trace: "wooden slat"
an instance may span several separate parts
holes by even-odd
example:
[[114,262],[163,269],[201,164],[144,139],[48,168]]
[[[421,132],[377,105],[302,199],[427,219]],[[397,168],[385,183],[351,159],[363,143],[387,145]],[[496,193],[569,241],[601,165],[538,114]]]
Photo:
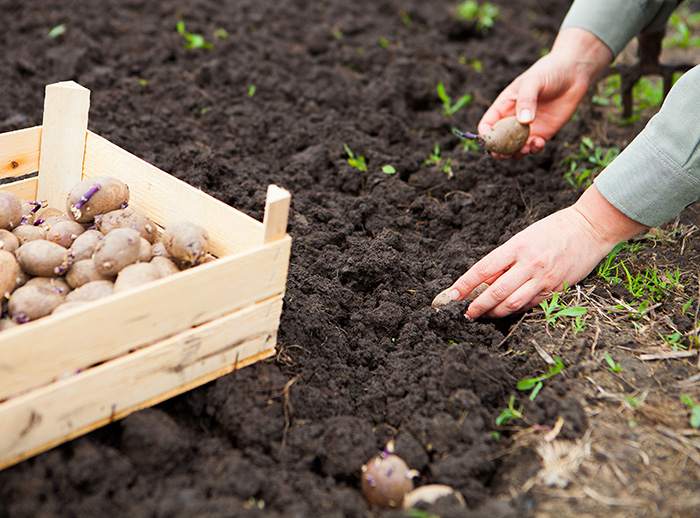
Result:
[[288,237],[238,255],[225,257],[126,292],[116,294],[92,303],[84,309],[51,315],[0,333],[0,400],[48,383],[64,375],[119,356],[138,347],[208,321],[221,315],[284,292],[292,238]]
[[83,172],[85,178],[103,175],[116,176],[129,185],[131,197],[130,205],[162,225],[180,219],[186,219],[197,222],[207,229],[214,247],[212,253],[217,256],[240,252],[259,245],[262,241],[263,227],[262,223],[178,179],[117,146],[95,133],[88,131],[85,160]]
[[82,174],[88,118],[90,91],[71,80],[48,85],[46,89],[39,161],[39,170],[38,199],[47,200],[49,206],[66,212],[66,198],[69,190],[80,181]]
[[21,176],[38,171],[39,167],[39,156],[40,142],[42,130],[41,126],[34,127],[0,134],[0,178],[8,178]]
[[113,361],[106,363],[0,404],[0,470],[10,465],[125,416],[137,410],[148,407],[237,369],[274,354],[276,335],[282,304],[282,295],[269,299]]
[[28,200],[37,200],[37,192],[38,178],[36,177],[26,179],[17,181],[6,184],[0,185],[0,190],[12,192],[21,199]]
[[285,236],[288,222],[288,217],[291,201],[290,192],[275,185],[269,185],[267,192],[266,203],[263,222],[264,230],[263,242],[267,243]]

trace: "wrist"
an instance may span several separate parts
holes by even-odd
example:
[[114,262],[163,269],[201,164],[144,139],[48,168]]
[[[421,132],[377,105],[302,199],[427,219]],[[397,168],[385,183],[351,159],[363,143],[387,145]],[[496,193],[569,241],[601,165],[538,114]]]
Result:
[[576,74],[589,85],[593,84],[607,67],[611,64],[614,57],[613,53],[607,45],[590,31],[577,27],[566,27],[559,32],[552,47],[552,52],[562,55],[566,60],[574,65]]
[[596,187],[592,184],[571,208],[577,212],[586,220],[593,240],[601,244],[605,249],[609,250],[619,243],[630,239],[646,229],[646,226],[628,217],[603,197]]

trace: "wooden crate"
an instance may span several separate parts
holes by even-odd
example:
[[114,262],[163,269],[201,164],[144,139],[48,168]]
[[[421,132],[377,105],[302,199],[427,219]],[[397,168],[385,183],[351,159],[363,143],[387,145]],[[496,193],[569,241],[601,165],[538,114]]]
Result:
[[[274,354],[292,241],[286,233],[290,193],[274,185],[268,188],[264,219],[262,223],[160,170],[87,129],[90,91],[72,81],[47,85],[42,126],[0,134],[0,179],[10,179],[0,187],[28,200],[43,200],[64,211],[67,191],[81,179],[101,175],[117,176],[130,186],[132,208],[147,215],[161,227],[169,221],[183,218],[199,223],[209,231],[212,253],[216,260],[74,310],[70,310],[0,332],[0,470],[92,430]],[[36,177],[20,179],[38,170]]]

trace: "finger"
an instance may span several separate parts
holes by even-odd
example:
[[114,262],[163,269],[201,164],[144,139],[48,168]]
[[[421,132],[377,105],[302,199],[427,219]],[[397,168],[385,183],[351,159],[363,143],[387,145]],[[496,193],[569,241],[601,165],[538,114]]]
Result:
[[532,154],[538,154],[544,149],[546,142],[544,138],[538,136],[534,137],[529,145],[529,152]]
[[482,117],[477,127],[478,134],[483,134],[489,130],[494,124],[505,117],[515,114],[515,96],[509,95],[505,89],[487,110]]
[[490,284],[502,275],[511,266],[513,259],[512,255],[501,247],[493,251],[476,263],[451,286],[450,291],[451,298],[455,300],[461,300],[470,294],[476,287],[485,282]]
[[521,124],[530,124],[535,120],[537,108],[537,103],[541,89],[541,81],[532,79],[521,83],[516,102],[515,103],[515,113],[518,120]]
[[509,270],[502,275],[485,291],[470,304],[465,315],[468,319],[476,319],[484,314],[493,310],[518,291],[518,289],[530,280],[530,276],[526,270],[514,268]]
[[527,311],[538,304],[547,297],[547,294],[542,292],[540,284],[536,279],[530,279],[518,288],[499,304],[492,309],[482,314],[488,318],[501,318],[515,313]]

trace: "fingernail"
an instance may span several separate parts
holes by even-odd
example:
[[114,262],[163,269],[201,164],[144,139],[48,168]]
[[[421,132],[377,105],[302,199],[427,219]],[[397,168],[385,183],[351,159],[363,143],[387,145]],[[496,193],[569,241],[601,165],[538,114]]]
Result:
[[531,110],[527,109],[524,109],[519,112],[518,118],[519,122],[523,123],[524,124],[532,122],[532,114]]
[[459,291],[455,289],[450,291],[449,295],[452,300],[457,300],[459,299],[461,295]]
[[465,319],[469,322],[472,322],[473,320],[469,315],[465,313],[464,315]]

